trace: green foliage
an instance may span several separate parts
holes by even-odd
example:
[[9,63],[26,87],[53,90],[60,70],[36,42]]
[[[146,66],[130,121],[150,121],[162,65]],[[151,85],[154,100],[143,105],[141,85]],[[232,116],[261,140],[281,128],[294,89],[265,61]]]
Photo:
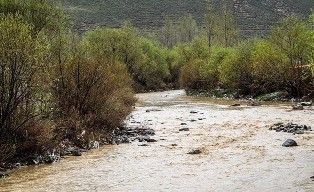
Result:
[[217,86],[218,80],[217,72],[217,68],[210,63],[209,63],[205,60],[195,59],[197,60],[193,60],[186,65],[182,67],[181,71],[180,80],[181,86],[182,86],[187,90],[209,90],[213,89]]
[[207,45],[206,39],[202,37],[197,37],[199,38],[195,38],[192,42],[188,43],[182,43],[178,45],[171,51],[170,52],[169,56],[171,56],[171,60],[169,61],[172,63],[169,63],[171,76],[175,85],[178,86],[180,77],[180,72],[182,67],[186,65],[188,65],[195,60],[203,60],[207,62],[209,57],[209,48]]
[[164,26],[161,28],[158,36],[159,41],[164,45],[169,48],[173,48],[175,46],[180,43],[186,43],[190,42],[196,37],[199,35],[199,28],[196,22],[193,18],[191,14],[179,18],[177,22],[170,20],[167,16],[164,22]]
[[229,54],[224,59],[219,67],[220,81],[223,85],[225,87],[236,89],[241,89],[244,93],[248,93],[250,89],[252,82],[251,57],[252,43],[250,42],[243,42],[243,43],[236,47],[230,50]]
[[307,75],[306,74],[310,73],[310,68],[306,67],[310,62],[312,55],[313,51],[313,47],[311,44],[313,41],[313,37],[309,28],[307,24],[299,18],[294,16],[293,16],[283,19],[279,25],[273,29],[269,39],[274,44],[280,48],[280,49],[290,61],[287,64],[290,68],[289,82],[287,82],[287,86],[290,90],[288,92],[295,96],[300,96],[306,92],[302,86],[302,81],[306,83],[305,79]]
[[310,43],[312,39],[309,29],[305,22],[297,17],[294,16],[283,19],[279,25],[273,29],[270,37],[270,41],[279,47],[286,55],[289,59],[290,67],[293,67],[300,64],[307,64],[308,61],[307,54],[311,49]]
[[126,65],[136,84],[136,88],[139,90],[159,89],[164,87],[164,81],[169,77],[169,72],[163,50],[150,40],[140,37],[135,29],[129,26],[125,26],[121,29],[112,29],[100,28],[86,34],[85,44],[89,45],[90,53],[100,61],[117,61]]
[[153,90],[157,88],[165,88],[165,83],[167,79],[169,79],[170,74],[167,63],[166,64],[165,50],[163,50],[150,40],[148,39],[142,38],[138,40],[140,41],[139,42],[144,55],[144,62],[140,65],[137,66],[139,67],[135,70],[140,72],[137,77],[145,88],[149,90]]
[[[42,64],[43,58],[47,53],[42,41],[32,36],[32,26],[25,22],[20,16],[8,14],[6,16],[0,15],[0,97],[0,143],[13,146],[11,154],[22,152],[32,153],[42,151],[44,146],[46,146],[46,141],[52,136],[43,128],[36,131],[43,134],[40,138],[32,135],[32,130],[40,126],[42,120],[41,115],[43,115],[39,101],[40,92],[43,84],[42,77],[44,74],[42,69],[45,67]],[[24,145],[31,141],[37,143],[26,149]],[[40,139],[42,145],[38,145]]]
[[58,28],[60,24],[65,25],[66,17],[61,8],[56,6],[52,1],[46,0],[0,0],[0,13],[6,14],[19,14],[23,20],[30,24],[34,26],[33,28],[33,33],[37,34],[39,32],[43,30],[50,31],[54,31]]
[[[90,56],[88,50],[90,49],[89,45],[78,45],[79,47],[68,57],[69,59],[62,64],[63,69],[61,74],[59,69],[57,73],[58,80],[54,82],[52,95],[56,105],[54,113],[58,120],[58,127],[62,137],[67,138],[80,144],[85,141],[78,140],[77,136],[85,130],[89,133],[93,133],[103,132],[108,133],[118,126],[121,126],[126,116],[130,113],[135,101],[131,87],[132,83],[131,79],[127,72],[126,66],[117,62],[110,62],[102,61]],[[66,127],[65,131],[63,127]]]
[[264,40],[261,40],[256,42],[252,51],[252,70],[255,81],[256,86],[258,86],[256,91],[266,92],[270,92],[275,91],[283,87],[287,81],[289,81],[291,75],[291,71],[288,64],[288,58],[276,45],[272,44],[268,41]]

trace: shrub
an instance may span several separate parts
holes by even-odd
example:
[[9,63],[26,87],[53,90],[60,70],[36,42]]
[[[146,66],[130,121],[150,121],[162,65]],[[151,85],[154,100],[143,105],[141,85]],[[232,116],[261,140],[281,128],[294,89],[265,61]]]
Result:
[[215,85],[215,79],[210,72],[203,72],[205,71],[208,64],[207,61],[201,60],[194,60],[183,66],[181,70],[180,81],[181,86],[188,90],[205,90],[213,88]]
[[[24,155],[26,156],[33,151],[40,151],[46,147],[47,141],[51,138],[45,135],[47,131],[52,127],[38,128],[35,132],[36,127],[41,127],[44,113],[39,102],[39,96],[43,95],[41,87],[43,87],[42,77],[44,76],[43,70],[46,66],[42,65],[43,58],[47,53],[43,42],[36,37],[32,36],[32,26],[21,19],[20,15],[14,15],[9,14],[5,16],[0,15],[0,100],[0,146],[8,146],[9,151],[4,151],[4,154],[8,153],[7,158],[14,156]],[[31,144],[26,141],[36,142],[36,145]],[[32,150],[24,150],[24,148],[32,148]],[[39,142],[41,140],[44,142]]]
[[239,89],[245,94],[250,94],[253,83],[251,63],[251,52],[253,43],[245,42],[236,47],[231,49],[229,53],[224,59],[221,64],[218,68],[219,71],[220,81],[224,87],[234,89]]
[[256,42],[252,51],[252,67],[254,79],[256,83],[256,87],[255,92],[260,92],[267,93],[278,90],[282,89],[289,80],[290,72],[291,70],[287,64],[289,59],[282,53],[278,47],[272,44],[265,40],[261,40]]
[[99,132],[111,133],[114,128],[121,126],[125,118],[131,111],[135,101],[132,89],[132,80],[128,73],[125,65],[113,60],[109,62],[90,55],[88,44],[82,44],[73,55],[68,56],[69,59],[62,64],[62,71],[57,69],[57,76],[53,86],[53,96],[55,103],[55,117],[57,118],[59,135],[64,139],[66,138],[76,142],[77,145],[83,145],[87,138],[83,138],[82,133],[87,132],[86,135],[92,135]]

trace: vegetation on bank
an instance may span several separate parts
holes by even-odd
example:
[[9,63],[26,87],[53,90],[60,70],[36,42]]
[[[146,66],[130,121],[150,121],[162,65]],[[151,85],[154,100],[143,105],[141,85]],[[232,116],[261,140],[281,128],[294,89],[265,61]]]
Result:
[[[135,101],[132,78],[128,70],[128,66],[121,60],[123,55],[115,47],[115,42],[106,49],[92,42],[102,43],[101,34],[96,32],[87,34],[83,39],[74,34],[69,32],[68,19],[59,6],[44,0],[18,1],[5,0],[0,2],[0,93],[0,166],[7,162],[24,162],[31,163],[40,155],[49,155],[57,152],[61,142],[65,140],[79,147],[86,147],[89,142],[108,138],[116,127],[122,126],[125,118],[132,111]],[[121,36],[112,36],[113,41],[117,39]],[[128,45],[128,42],[116,42],[120,44]],[[133,50],[123,49],[128,53]],[[115,33],[115,29],[108,32]],[[124,34],[122,40],[128,36]]]
[[[15,1],[3,0],[0,4],[0,163],[0,167],[4,162],[21,161],[30,162],[38,155],[50,154],[57,150],[61,142],[66,140],[79,147],[84,148],[91,142],[105,139],[111,136],[115,129],[122,126],[125,118],[132,111],[135,101],[134,92],[162,90],[181,87],[192,93],[201,91],[214,93],[218,89],[235,90],[241,95],[260,95],[282,90],[286,91],[291,97],[313,96],[314,86],[314,31],[311,26],[314,22],[314,13],[307,22],[295,16],[286,18],[273,28],[272,33],[264,39],[255,38],[243,40],[237,38],[238,31],[231,11],[227,4],[223,4],[222,9],[216,10],[209,0],[207,3],[207,12],[204,18],[204,26],[199,26],[189,14],[174,22],[168,18],[158,33],[144,33],[133,27],[129,22],[118,28],[97,28],[80,35],[71,32],[70,20],[59,5],[46,0]],[[221,96],[229,92],[218,91]]]

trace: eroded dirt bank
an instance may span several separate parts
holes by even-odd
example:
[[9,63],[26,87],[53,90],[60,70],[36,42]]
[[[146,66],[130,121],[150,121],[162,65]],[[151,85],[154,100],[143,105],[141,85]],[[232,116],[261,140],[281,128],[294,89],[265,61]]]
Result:
[[[314,191],[314,180],[309,178],[314,175],[314,133],[310,132],[300,135],[293,135],[289,133],[278,133],[268,130],[267,126],[278,122],[304,124],[314,127],[314,110],[291,111],[289,105],[277,105],[254,107],[247,107],[243,105],[239,107],[229,107],[236,101],[227,101],[186,97],[183,91],[170,91],[169,92],[142,94],[138,95],[139,100],[134,112],[126,124],[130,126],[148,126],[156,130],[154,138],[159,142],[150,143],[146,146],[138,146],[143,143],[136,142],[112,146],[105,146],[100,149],[91,151],[78,158],[72,157],[55,164],[24,168],[20,170],[15,170],[7,180],[0,180],[0,191]],[[299,147],[285,148],[280,145],[288,138],[295,139],[298,143]],[[186,153],[196,148],[201,149],[202,154],[192,155]],[[189,131],[179,131],[180,128],[189,128]]]

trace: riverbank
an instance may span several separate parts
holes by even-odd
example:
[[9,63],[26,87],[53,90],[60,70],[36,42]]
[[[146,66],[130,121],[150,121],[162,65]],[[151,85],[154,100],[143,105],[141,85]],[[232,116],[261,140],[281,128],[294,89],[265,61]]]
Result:
[[[127,126],[133,126],[144,125],[155,130],[155,135],[151,137],[158,142],[140,142],[136,140],[129,144],[103,146],[101,148],[84,153],[82,157],[70,157],[66,160],[52,165],[33,166],[13,171],[10,178],[1,181],[0,187],[5,191],[55,191],[59,190],[66,191],[150,191],[154,190],[163,191],[226,191],[309,191],[313,189],[314,183],[310,177],[314,175],[314,136],[312,132],[304,134],[297,134],[277,132],[269,130],[270,126],[278,122],[302,124],[313,126],[313,119],[314,111],[310,109],[292,111],[289,104],[274,104],[255,107],[243,105],[236,107],[230,106],[239,101],[207,98],[186,97],[183,90],[158,93],[138,94],[138,101],[134,110],[127,122]],[[288,138],[296,140],[299,146],[290,148],[282,147],[283,142]],[[195,149],[202,149],[201,154],[192,155],[187,153]],[[178,131],[183,128],[188,128],[188,131]]]

